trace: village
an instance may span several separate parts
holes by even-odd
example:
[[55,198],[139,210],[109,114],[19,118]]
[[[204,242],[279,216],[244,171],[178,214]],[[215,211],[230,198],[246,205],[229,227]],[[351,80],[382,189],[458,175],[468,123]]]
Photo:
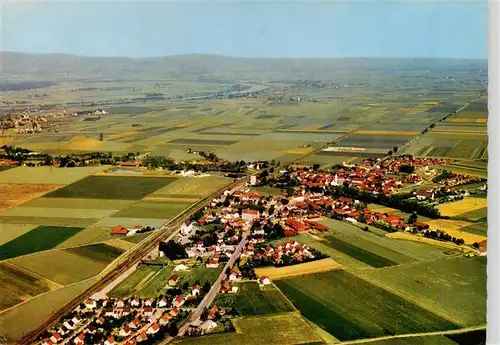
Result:
[[[300,167],[293,167],[271,174],[266,170],[254,175],[243,189],[226,192],[184,221],[173,240],[160,244],[157,256],[145,258],[142,263],[146,264],[161,260],[170,260],[175,265],[172,275],[165,281],[164,294],[154,298],[89,299],[61,319],[58,325],[44,334],[38,343],[42,345],[67,344],[153,344],[166,337],[201,335],[216,329],[233,314],[233,310],[221,308],[214,303],[217,294],[238,294],[240,281],[256,281],[262,287],[271,284],[271,278],[257,275],[254,270],[259,267],[285,267],[328,258],[327,255],[304,243],[288,238],[305,233],[316,234],[327,233],[331,228],[320,223],[322,219],[331,218],[357,225],[360,231],[367,230],[367,226],[373,226],[389,232],[401,231],[427,237],[432,233],[445,233],[417,219],[417,212],[407,219],[400,215],[371,210],[365,201],[338,193],[340,188],[372,195],[396,195],[406,186],[422,181],[422,175],[429,174],[429,180],[442,176],[442,172],[430,168],[443,160],[402,157],[392,157],[387,161],[366,160],[361,166],[353,168],[341,167],[334,172]],[[422,191],[418,190],[408,193],[415,203],[432,201],[444,188],[447,195],[464,194],[453,188],[464,183],[478,182],[476,178],[458,174],[446,176],[447,185]],[[197,282],[193,285],[183,284],[179,274],[193,266],[222,271],[213,284]],[[125,236],[139,232],[154,231],[153,227],[138,226],[129,229],[119,225],[110,229],[110,235]],[[266,195],[253,189],[262,185],[281,188],[281,193],[274,196]],[[463,239],[442,236],[437,239],[463,245]],[[477,255],[486,255],[486,241],[477,245]]]

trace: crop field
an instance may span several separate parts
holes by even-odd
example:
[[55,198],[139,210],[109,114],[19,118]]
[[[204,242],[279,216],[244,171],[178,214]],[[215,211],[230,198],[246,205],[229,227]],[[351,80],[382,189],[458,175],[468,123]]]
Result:
[[431,229],[439,229],[444,231],[453,237],[462,238],[465,242],[465,244],[470,245],[476,242],[480,242],[486,239],[486,237],[472,233],[460,230],[472,224],[464,221],[454,220],[432,220],[427,222]]
[[474,326],[486,323],[486,257],[465,258],[464,256],[431,262],[418,263],[408,266],[393,267],[382,270],[360,272],[363,278],[373,283],[416,303],[421,306],[462,326]]
[[68,285],[93,277],[101,272],[110,262],[99,261],[83,255],[79,255],[67,250],[58,250],[48,251],[27,256],[20,257],[9,260],[8,262],[20,268],[59,284],[64,285]]
[[48,226],[53,226],[72,227],[70,226],[84,227],[88,226],[94,223],[97,219],[87,218],[74,218],[54,217],[26,216],[28,215],[16,216],[5,216],[0,213],[0,224],[6,223],[17,224],[34,224]]
[[437,207],[442,216],[447,216],[452,217],[459,216],[465,213],[485,208],[487,207],[487,199],[481,198],[468,197],[461,200],[456,201],[448,203],[441,204]]
[[323,259],[305,263],[290,266],[280,267],[259,267],[255,269],[256,275],[260,277],[267,277],[271,279],[281,279],[285,278],[310,274],[327,271],[341,269],[342,265],[333,260],[329,258]]
[[190,177],[178,179],[164,187],[154,192],[153,196],[176,197],[186,197],[190,198],[206,196],[231,182],[231,179],[215,176],[205,176],[207,177],[191,178]]
[[39,225],[29,224],[16,224],[4,223],[0,223],[0,246],[26,233],[37,227]]
[[146,218],[165,219],[169,219],[174,217],[184,210],[188,208],[192,203],[180,202],[167,202],[147,200],[142,200],[133,204],[129,207],[112,215],[115,217],[127,217]]
[[488,226],[487,222],[477,222],[479,223],[474,223],[470,225],[464,227],[460,229],[460,230],[468,233],[482,236],[487,237],[488,230]]
[[87,246],[83,246],[66,249],[67,252],[74,254],[79,255],[83,257],[88,258],[94,261],[101,262],[106,264],[109,263],[120,256],[125,250],[103,243],[98,243],[96,244],[92,244]]
[[46,226],[39,226],[10,241],[0,246],[0,260],[3,260],[50,249],[54,248],[59,244],[77,233],[83,229],[78,227],[68,227]]
[[121,225],[125,227],[135,227],[136,225],[156,227],[157,228],[166,223],[167,219],[147,218],[141,218],[135,217],[137,218],[121,217],[107,217],[94,224],[94,226],[104,228],[108,228],[113,227],[117,225]]
[[50,284],[46,281],[29,274],[13,266],[4,263],[0,263],[0,275],[2,279],[0,283],[0,288],[2,291],[0,298],[0,311],[13,306],[19,303],[27,300],[37,295],[51,290]]
[[391,239],[395,239],[412,241],[420,243],[424,243],[436,246],[450,249],[454,251],[473,252],[473,250],[469,247],[463,246],[459,246],[451,242],[440,241],[422,236],[415,235],[407,232],[401,232],[397,231],[399,232],[387,233],[386,237]]
[[387,335],[433,331],[459,328],[456,324],[442,318],[422,308],[411,302],[370,283],[347,272],[341,270],[337,271],[322,273],[289,279],[280,280],[276,282],[278,286],[300,311],[307,318],[320,326],[340,340],[349,340]]
[[[304,141],[276,140],[264,140],[257,138],[251,140],[243,141],[218,149],[215,153],[221,157],[232,161],[239,160],[251,161],[266,160],[278,159],[277,157],[284,155],[284,151],[303,147],[303,145],[308,143]],[[253,148],[250,151],[249,148]]]
[[134,202],[130,200],[97,199],[75,198],[51,198],[41,197],[22,204],[23,208],[27,207],[50,208],[56,208],[77,209],[81,210],[88,209],[111,210],[118,210],[127,207]]
[[466,344],[460,344],[455,342],[448,338],[444,335],[436,335],[432,336],[410,337],[409,338],[397,339],[398,338],[370,342],[371,345],[418,345],[422,344],[431,345],[468,345]]
[[115,238],[105,242],[105,244],[119,249],[125,251],[132,249],[134,247],[134,243],[127,241],[125,241],[122,239]]
[[198,139],[178,138],[180,139],[175,139],[169,142],[171,144],[175,144],[188,145],[192,144],[197,145],[219,145],[224,146],[233,144],[237,142],[238,141],[226,140],[218,140],[202,139]]
[[[430,245],[393,240],[387,238],[383,235],[364,231],[357,227],[349,223],[330,219],[319,221],[330,228],[332,230],[322,236],[329,237],[333,237],[338,239],[342,242],[336,245],[344,247],[343,243],[347,244],[346,250],[350,250],[354,246],[353,252],[357,252],[357,249],[361,249],[361,254],[355,254],[361,256],[364,252],[368,252],[366,258],[371,257],[371,253],[375,255],[374,260],[378,260],[380,256],[383,260],[388,260],[397,264],[408,263],[417,260],[433,260],[451,255],[449,252],[441,248],[436,248]],[[332,244],[328,241],[323,243],[329,247]]]
[[141,234],[132,236],[128,236],[122,239],[124,241],[130,242],[131,243],[136,244],[140,242],[151,234],[152,233],[145,233]]
[[295,312],[288,313],[259,316],[236,318],[233,322],[236,332],[211,334],[200,337],[187,337],[179,341],[178,344],[183,345],[246,345],[263,344],[288,345],[311,344],[321,344],[322,340],[299,314]]
[[57,248],[61,248],[74,246],[85,245],[91,243],[101,242],[114,238],[109,232],[109,228],[105,228],[97,227],[92,225],[87,227],[73,236],[58,245]]
[[50,208],[40,207],[21,207],[23,206],[14,208],[2,213],[2,217],[6,218],[13,217],[37,217],[56,218],[61,215],[64,215],[65,218],[70,218],[83,219],[87,218],[94,219],[99,219],[112,214],[119,210],[94,209],[86,208],[88,209],[65,208],[56,208],[48,207]]
[[[150,279],[160,271],[163,268],[159,266],[148,266],[142,265],[135,270],[127,279],[123,281],[114,288],[108,295],[115,298],[135,296],[138,290]],[[164,283],[163,287],[166,285]]]
[[219,276],[222,271],[222,268],[216,268],[196,267],[192,267],[187,270],[177,272],[178,276],[181,277],[181,283],[188,282],[189,286],[195,285],[196,280],[197,281],[201,282],[200,286],[206,281],[213,283]]
[[237,294],[220,294],[216,303],[219,307],[228,308],[235,308],[240,316],[245,316],[260,315],[293,311],[295,310],[290,303],[276,287],[272,286],[267,286],[263,288],[260,288],[258,283],[254,282],[239,283],[239,290]]
[[335,146],[346,147],[373,148],[382,148],[390,150],[395,146],[400,146],[404,144],[413,138],[413,135],[390,135],[392,136],[384,135],[378,137],[371,135],[354,134],[346,138],[339,141]]
[[[43,295],[36,297],[25,303],[0,314],[0,333],[8,341],[15,342],[21,339],[23,335],[39,326],[41,322],[62,305],[66,303],[93,284],[95,280],[88,280],[83,282],[59,289]],[[22,327],[19,327],[20,320],[22,320]]]
[[174,179],[164,178],[158,178],[126,177],[90,176],[49,194],[46,194],[46,197],[59,198],[84,198],[107,199],[116,199],[137,200],[161,188],[174,181]]
[[57,189],[64,185],[36,184],[6,184],[0,183],[0,193],[3,197],[0,201],[0,212],[4,211],[17,206],[42,195]]
[[79,167],[74,169],[72,168],[59,168],[53,167],[42,166],[38,167],[18,167],[4,171],[0,171],[0,179],[1,183],[10,184],[46,184],[50,185],[63,184],[69,184],[105,169],[105,167]]

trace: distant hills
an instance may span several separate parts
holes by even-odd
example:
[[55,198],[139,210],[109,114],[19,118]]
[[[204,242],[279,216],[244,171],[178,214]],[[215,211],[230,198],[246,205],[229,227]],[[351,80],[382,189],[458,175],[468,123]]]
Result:
[[264,80],[268,81],[290,79],[324,79],[329,76],[363,72],[387,74],[431,69],[440,71],[457,69],[462,71],[469,69],[476,74],[480,69],[487,70],[487,60],[425,59],[336,58],[328,59],[291,59],[245,58],[198,54],[179,55],[153,58],[99,57],[89,57],[66,54],[33,54],[10,52],[0,52],[0,72],[4,79],[33,78],[66,79],[145,79],[181,78],[206,80],[215,79]]

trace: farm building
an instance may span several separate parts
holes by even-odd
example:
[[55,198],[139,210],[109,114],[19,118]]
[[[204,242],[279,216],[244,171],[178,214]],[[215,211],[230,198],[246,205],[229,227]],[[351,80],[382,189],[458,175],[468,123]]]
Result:
[[124,227],[120,225],[118,225],[110,229],[110,234],[113,235],[122,235],[126,236],[127,235],[129,231]]
[[242,215],[241,218],[245,221],[249,223],[251,223],[255,220],[259,218],[259,211],[250,209],[246,209],[242,211]]

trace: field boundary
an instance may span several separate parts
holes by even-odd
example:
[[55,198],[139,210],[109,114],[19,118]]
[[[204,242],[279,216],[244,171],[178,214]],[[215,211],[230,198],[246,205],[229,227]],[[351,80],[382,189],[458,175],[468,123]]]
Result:
[[399,338],[407,338],[420,337],[440,335],[457,334],[465,333],[473,331],[483,330],[487,330],[487,325],[483,325],[479,326],[475,326],[467,327],[459,329],[451,330],[436,331],[432,332],[414,333],[400,334],[396,335],[373,338],[362,339],[346,341],[340,342],[340,344],[356,344],[369,343],[378,341],[383,340],[387,340]]

